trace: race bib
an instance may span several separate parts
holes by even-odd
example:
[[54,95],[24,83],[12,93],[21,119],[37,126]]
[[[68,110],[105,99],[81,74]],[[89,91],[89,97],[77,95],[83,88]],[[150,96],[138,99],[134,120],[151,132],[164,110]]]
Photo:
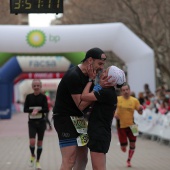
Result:
[[40,106],[31,106],[33,107],[29,107],[29,109],[36,109],[41,110],[43,108]]
[[76,128],[76,131],[81,134],[87,134],[87,123],[84,117],[70,116],[71,119],[75,128]]
[[133,124],[135,125],[131,125],[130,128],[134,136],[138,136],[139,135],[138,126],[139,125]]
[[88,135],[86,134],[81,134],[81,135],[77,137],[77,142],[78,146],[83,146],[87,145],[87,144],[89,140]]
[[30,114],[29,117],[31,119],[38,119],[42,118],[43,114],[42,116],[42,113],[38,113],[35,115]]
[[70,116],[70,117],[77,132],[80,134],[77,138],[77,142],[78,146],[83,146],[87,145],[87,144],[89,140],[87,132],[87,122],[84,117],[82,117]]

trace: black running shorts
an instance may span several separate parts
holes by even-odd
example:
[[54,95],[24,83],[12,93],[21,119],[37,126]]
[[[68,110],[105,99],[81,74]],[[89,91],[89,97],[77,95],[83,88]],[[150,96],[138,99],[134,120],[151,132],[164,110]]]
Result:
[[95,152],[102,153],[106,154],[108,152],[110,145],[110,141],[106,141],[91,139],[89,139],[89,141],[87,145],[91,152]]
[[57,132],[59,140],[62,141],[60,140],[65,140],[74,139],[72,138],[76,139],[79,135],[79,134],[76,130],[72,122],[70,117],[68,116],[63,117],[61,116],[54,116],[54,126]]
[[46,121],[44,120],[31,120],[28,122],[29,132],[29,138],[35,138],[37,133],[38,136],[38,140],[42,141],[43,139],[46,128]]

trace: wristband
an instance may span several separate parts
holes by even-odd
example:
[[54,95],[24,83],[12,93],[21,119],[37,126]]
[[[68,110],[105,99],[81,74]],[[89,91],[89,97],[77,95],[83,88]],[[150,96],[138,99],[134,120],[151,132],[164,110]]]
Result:
[[96,91],[97,92],[103,88],[98,84],[96,84],[93,89],[93,91]]

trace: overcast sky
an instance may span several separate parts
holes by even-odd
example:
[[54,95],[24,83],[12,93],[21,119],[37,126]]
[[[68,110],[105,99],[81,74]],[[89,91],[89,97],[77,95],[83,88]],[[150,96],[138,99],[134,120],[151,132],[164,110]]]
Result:
[[29,25],[35,27],[33,26],[38,27],[42,27],[49,26],[52,20],[56,18],[57,15],[55,14],[29,14],[28,18],[29,16]]

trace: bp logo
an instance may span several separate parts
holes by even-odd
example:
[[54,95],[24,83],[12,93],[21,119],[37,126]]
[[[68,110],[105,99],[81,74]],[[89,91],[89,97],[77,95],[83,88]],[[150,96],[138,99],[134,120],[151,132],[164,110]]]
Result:
[[45,44],[46,40],[46,36],[45,36],[44,32],[43,32],[39,30],[34,30],[30,31],[27,35],[27,39],[26,37],[27,40],[27,43],[31,46],[36,48],[41,47]]

